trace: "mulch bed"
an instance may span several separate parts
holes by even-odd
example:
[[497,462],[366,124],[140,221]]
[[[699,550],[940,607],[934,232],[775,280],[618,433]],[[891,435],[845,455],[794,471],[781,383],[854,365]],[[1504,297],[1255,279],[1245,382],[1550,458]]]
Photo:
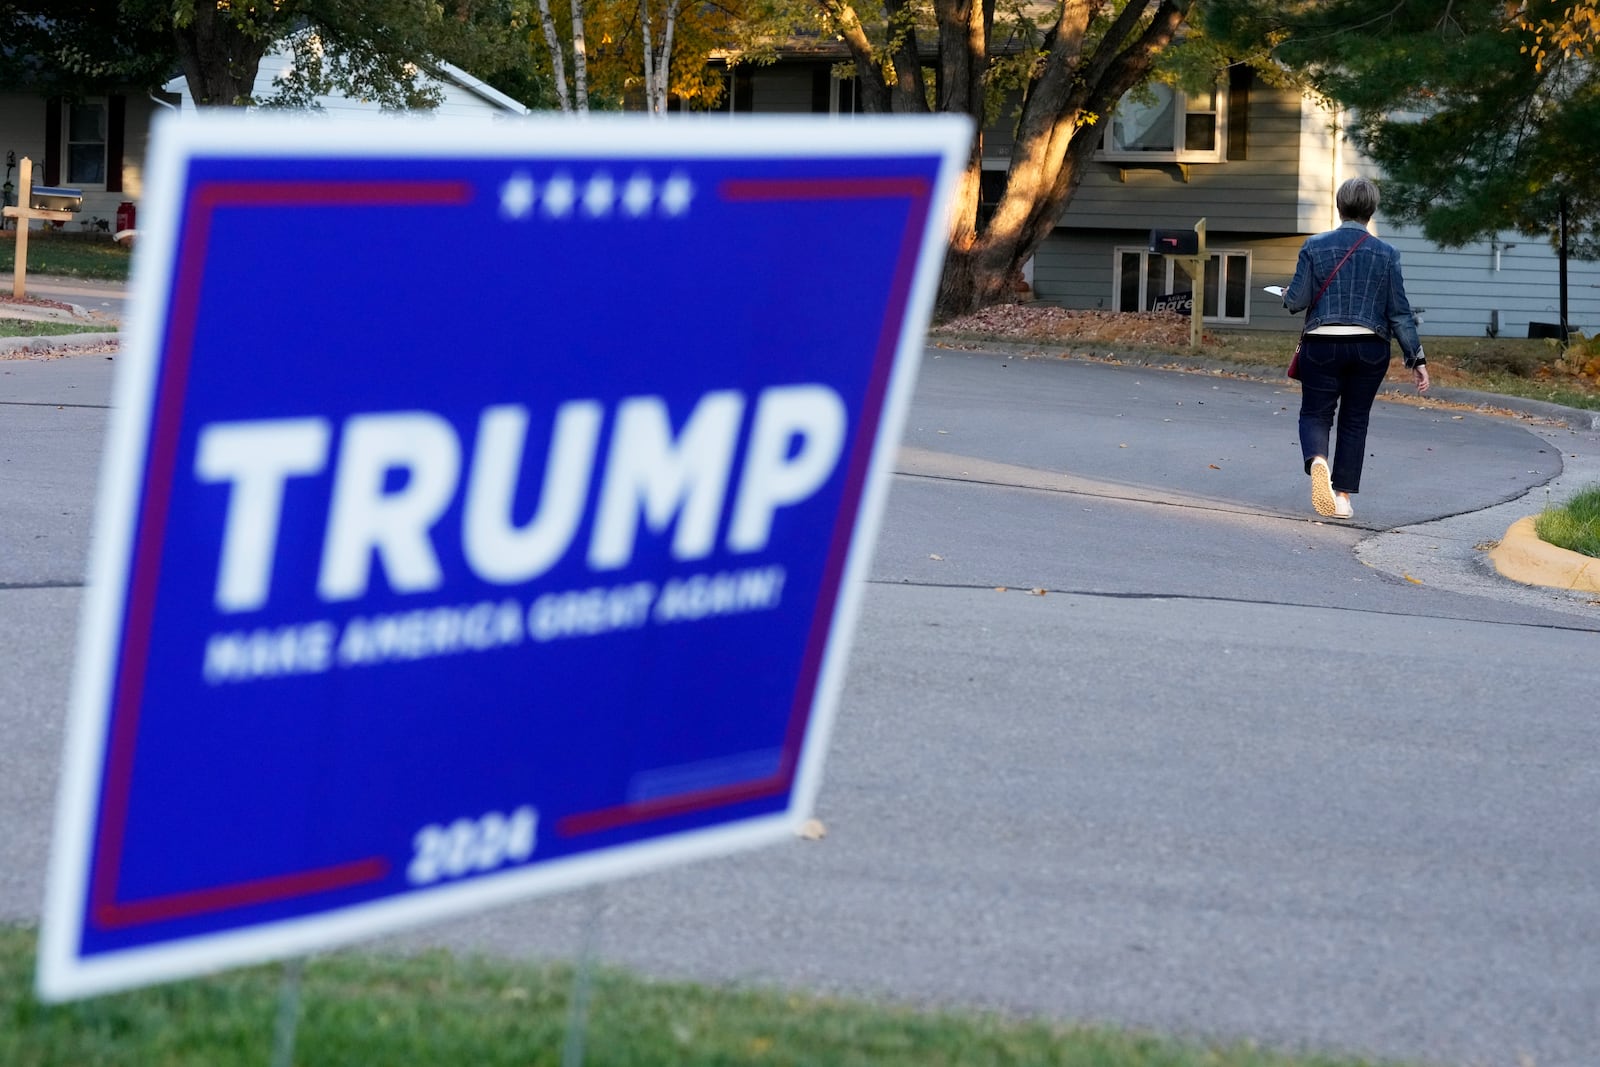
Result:
[[1000,304],[939,324],[931,331],[935,334],[982,334],[998,339],[1035,343],[1110,342],[1156,346],[1188,346],[1190,321],[1188,316],[1166,312],[1126,313],[1102,311],[1068,310],[1045,304]]
[[73,310],[71,305],[57,301],[30,297],[19,300],[10,293],[0,293],[0,305],[20,306],[51,309],[69,312]]

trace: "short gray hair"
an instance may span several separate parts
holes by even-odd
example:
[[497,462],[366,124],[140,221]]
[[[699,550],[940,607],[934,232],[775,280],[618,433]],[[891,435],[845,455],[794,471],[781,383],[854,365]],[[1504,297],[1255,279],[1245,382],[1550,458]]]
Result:
[[1379,189],[1370,179],[1363,177],[1355,177],[1343,182],[1336,195],[1336,206],[1341,218],[1365,223],[1370,221],[1379,204]]

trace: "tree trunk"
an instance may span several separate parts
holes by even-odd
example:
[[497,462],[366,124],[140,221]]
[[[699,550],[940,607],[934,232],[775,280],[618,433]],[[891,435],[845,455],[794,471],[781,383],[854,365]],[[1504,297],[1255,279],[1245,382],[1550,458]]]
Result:
[[852,5],[840,0],[817,0],[825,16],[834,23],[835,31],[848,48],[854,61],[861,90],[862,111],[869,114],[889,113],[892,109],[890,88],[886,82],[875,50]]
[[668,112],[670,87],[670,68],[678,5],[674,0],[669,0],[665,6],[661,46],[658,53],[655,48],[648,0],[640,0],[646,111],[656,117],[664,116]]
[[538,7],[544,37],[552,59],[553,77],[556,87],[559,105],[562,112],[567,113],[573,109],[567,84],[563,48],[549,6],[549,0],[538,0]]
[[669,105],[671,60],[679,5],[678,0],[668,0],[661,56],[657,72],[659,83],[659,102],[660,114],[666,115]]
[[197,106],[245,106],[249,104],[262,57],[272,38],[266,34],[255,36],[242,32],[230,17],[220,14],[217,5],[198,3],[189,24],[174,28],[176,49],[191,95]]
[[572,35],[574,59],[574,89],[575,109],[580,114],[588,114],[587,70],[587,58],[583,19],[583,0],[571,0],[572,24]]
[[1023,268],[1053,229],[1098,146],[1101,127],[1092,117],[1109,116],[1122,96],[1146,78],[1158,53],[1169,44],[1191,8],[1192,0],[1130,0],[1089,54],[1083,51],[1091,20],[1100,5],[1096,0],[1064,0],[1057,23],[1049,31],[1041,67],[1025,98],[1005,187],[993,214],[980,233],[975,226],[982,147],[977,145],[962,186],[934,316],[943,321],[1007,299],[1021,278]]
[[652,116],[658,113],[656,94],[655,59],[653,49],[653,38],[649,6],[649,0],[640,0],[643,72],[646,103],[646,112]]

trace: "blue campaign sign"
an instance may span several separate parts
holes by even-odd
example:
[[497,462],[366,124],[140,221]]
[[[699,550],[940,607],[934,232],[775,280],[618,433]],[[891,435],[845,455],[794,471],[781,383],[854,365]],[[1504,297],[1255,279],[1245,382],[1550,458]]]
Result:
[[435,123],[328,123],[250,118],[173,121],[158,129],[135,271],[139,310],[118,381],[81,641],[40,958],[40,995],[56,1000],[306,951],[477,907],[781,838],[810,812],[859,592],[937,281],[948,193],[966,158],[971,128],[962,120],[526,123],[447,129]]

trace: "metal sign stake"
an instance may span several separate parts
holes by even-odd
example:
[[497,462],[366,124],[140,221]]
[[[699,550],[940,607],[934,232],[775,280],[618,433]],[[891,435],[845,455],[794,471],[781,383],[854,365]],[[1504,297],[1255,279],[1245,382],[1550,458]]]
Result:
[[286,960],[283,964],[271,1067],[292,1067],[300,1012],[302,982],[305,966],[305,957],[297,957]]
[[603,885],[595,884],[587,892],[588,912],[585,918],[579,955],[575,967],[566,1036],[561,1067],[581,1067],[584,1059],[589,1005],[592,989],[593,971],[597,957],[601,933],[604,899]]

